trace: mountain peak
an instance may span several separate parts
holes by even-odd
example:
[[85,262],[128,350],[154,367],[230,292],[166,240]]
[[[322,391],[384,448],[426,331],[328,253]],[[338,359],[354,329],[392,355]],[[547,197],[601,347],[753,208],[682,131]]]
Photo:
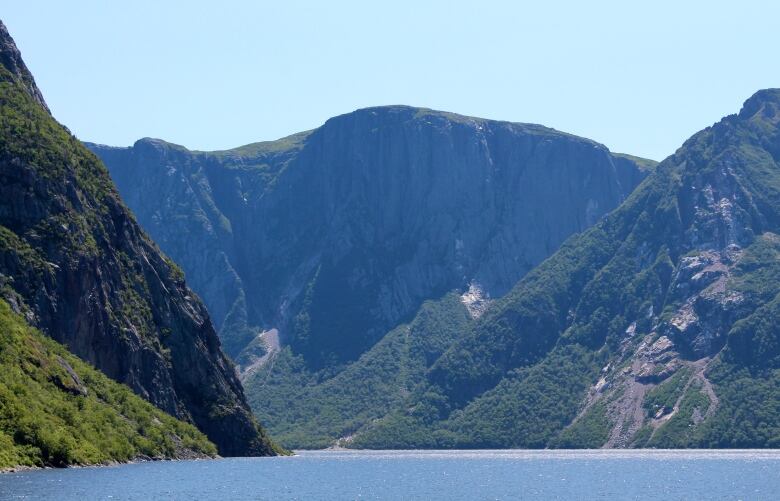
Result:
[[3,22],[0,20],[0,64],[18,79],[20,79],[28,93],[49,112],[51,112],[46,104],[42,94],[38,88],[32,75],[26,66],[14,41]]
[[384,119],[411,120],[429,117],[439,117],[451,122],[471,123],[475,124],[480,123],[492,122],[501,123],[513,123],[511,122],[499,121],[465,115],[423,107],[396,104],[394,105],[383,105],[360,108],[351,112],[333,117],[328,121],[368,116],[380,117]]
[[396,104],[397,105],[385,105],[362,108],[330,118],[320,129],[332,127],[336,124],[346,125],[350,129],[358,124],[363,128],[371,129],[406,123],[413,123],[421,126],[448,129],[453,126],[464,126],[476,131],[481,134],[503,130],[530,136],[566,138],[578,141],[583,141],[599,148],[608,149],[603,145],[592,140],[557,130],[553,128],[538,124],[491,119],[465,115],[422,107]]
[[780,88],[761,89],[755,93],[745,101],[738,117],[745,119],[752,117],[762,110],[764,110],[764,116],[771,117],[778,117],[780,114]]

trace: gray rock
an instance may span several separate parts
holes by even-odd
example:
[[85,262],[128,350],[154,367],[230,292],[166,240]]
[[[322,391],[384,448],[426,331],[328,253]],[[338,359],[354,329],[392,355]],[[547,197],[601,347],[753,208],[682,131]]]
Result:
[[613,155],[601,144],[536,125],[492,121],[403,106],[364,109],[331,119],[316,130],[269,143],[260,143],[224,152],[194,152],[157,140],[145,139],[126,149],[87,144],[103,159],[124,198],[157,243],[183,267],[191,284],[207,303],[229,354],[242,361],[241,351],[263,330],[278,328],[282,339],[317,368],[354,360],[391,328],[411,316],[426,299],[439,297],[449,290],[477,288],[484,297],[500,297],[533,267],[552,253],[567,237],[586,228],[619,204],[647,174],[635,158]]

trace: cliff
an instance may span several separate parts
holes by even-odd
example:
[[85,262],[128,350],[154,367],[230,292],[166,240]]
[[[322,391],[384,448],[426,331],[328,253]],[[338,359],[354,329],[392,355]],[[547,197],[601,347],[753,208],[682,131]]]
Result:
[[[423,303],[455,292],[475,317],[573,234],[585,230],[625,199],[654,166],[654,162],[613,154],[596,142],[537,125],[492,121],[406,106],[389,106],[360,110],[331,119],[317,129],[272,142],[258,143],[222,152],[196,152],[155,139],[143,139],[127,149],[87,144],[103,159],[125,200],[157,243],[180,264],[212,313],[227,351],[240,366],[256,412],[287,431],[307,413],[294,410],[320,397],[298,391],[338,375],[375,346],[390,331],[414,318]],[[297,363],[282,363],[285,348]]]
[[223,354],[204,305],[186,286],[182,272],[150,241],[123,204],[102,163],[51,116],[4,25],[0,29],[0,229],[0,291],[16,312],[24,315],[27,321],[98,369],[173,416],[195,424],[218,446],[221,455],[247,455],[272,454],[274,449],[251,414],[231,363]]
[[[390,328],[414,313],[422,301],[454,289],[468,290],[471,284],[485,296],[496,297],[505,293],[520,277],[556,249],[565,238],[590,226],[626,197],[647,171],[627,157],[613,155],[599,144],[539,126],[488,121],[422,109],[396,106],[366,109],[332,119],[317,130],[270,143],[262,143],[224,152],[193,152],[159,140],[143,139],[130,148],[114,148],[88,144],[106,163],[122,195],[158,244],[180,263],[214,315],[231,354],[241,361],[241,353],[262,330],[278,329],[284,341],[296,347],[314,367],[322,367],[326,360],[352,361]],[[254,331],[237,332],[237,316]]]

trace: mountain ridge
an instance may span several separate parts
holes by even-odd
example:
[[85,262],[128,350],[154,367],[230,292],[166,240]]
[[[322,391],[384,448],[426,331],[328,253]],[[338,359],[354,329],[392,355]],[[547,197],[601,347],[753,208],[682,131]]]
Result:
[[[171,147],[175,149],[183,149],[190,153],[208,155],[229,154],[254,149],[254,147],[269,146],[305,138],[313,132],[331,122],[349,118],[357,115],[369,113],[392,113],[399,114],[412,112],[416,115],[446,118],[457,122],[474,123],[480,122],[486,124],[514,126],[539,133],[546,133],[557,134],[583,140],[608,149],[604,144],[589,138],[570,133],[536,123],[485,118],[418,106],[399,104],[388,104],[363,107],[328,118],[320,127],[289,134],[276,139],[256,141],[230,148],[210,150],[193,149],[181,144],[168,141],[162,138],[146,136],[139,139],[132,145],[126,146],[116,146],[93,141],[83,140],[85,144],[98,148],[124,149],[130,148],[140,141],[157,142]],[[616,155],[633,158],[639,161],[648,161],[652,164],[657,163],[657,161],[640,157],[634,155],[611,152]]]

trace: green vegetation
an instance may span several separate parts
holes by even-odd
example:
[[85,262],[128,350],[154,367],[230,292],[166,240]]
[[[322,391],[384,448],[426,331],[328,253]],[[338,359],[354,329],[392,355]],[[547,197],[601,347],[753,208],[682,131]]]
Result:
[[606,405],[602,402],[597,402],[590,407],[584,415],[567,428],[552,442],[552,446],[556,448],[598,448],[605,444],[609,437],[611,425],[607,417],[607,410]]
[[453,404],[459,406],[496,385],[511,369],[529,366],[538,362],[554,347],[566,325],[569,310],[576,305],[576,296],[599,267],[604,265],[614,244],[610,242],[608,235],[599,228],[568,240],[558,252],[555,259],[549,259],[527,275],[509,294],[497,302],[464,337],[447,350],[433,366],[429,378]]
[[750,302],[755,305],[771,301],[780,291],[780,236],[774,233],[768,232],[761,235],[748,247],[744,251],[736,265],[730,285],[735,290],[743,293]]
[[596,376],[601,361],[597,355],[578,345],[564,345],[554,350],[538,364],[505,378],[493,389],[471,402],[462,412],[454,413],[447,427],[455,430],[465,437],[464,444],[470,447],[502,447],[545,448],[575,418],[587,389]]
[[447,398],[434,388],[421,390],[403,410],[397,410],[368,427],[354,439],[353,446],[364,448],[493,448],[509,447],[543,448],[575,417],[582,397],[596,371],[595,356],[581,347],[567,346],[555,350],[540,363],[530,368],[514,371],[494,388],[472,401],[462,410],[453,409]]
[[683,448],[696,447],[698,443],[697,436],[699,432],[697,425],[703,421],[710,404],[709,398],[701,389],[701,381],[695,378],[680,402],[678,411],[666,422],[658,428],[647,443],[648,448]]
[[691,371],[688,369],[680,369],[672,376],[661,384],[649,391],[644,400],[643,405],[646,410],[649,417],[654,417],[660,409],[665,414],[671,412],[678,400],[682,395],[689,380]]
[[780,448],[780,368],[768,368],[752,373],[747,368],[731,363],[719,362],[708,373],[709,379],[713,382],[719,402],[715,413],[703,423],[697,437],[697,447],[724,448]]
[[[35,166],[47,166],[36,170],[44,179],[51,182],[61,181],[72,174],[79,187],[92,200],[100,202],[107,197],[118,198],[105,168],[94,155],[90,154],[76,138],[49,116],[47,112],[31,97],[8,70],[0,65],[0,157]],[[69,231],[65,232],[52,221],[47,221],[38,230],[50,231],[79,244],[79,248],[83,247],[94,249],[94,240],[87,239],[86,230],[92,225],[101,225],[101,219],[90,211],[83,211],[80,216],[55,222],[67,225]]]
[[113,461],[127,461],[141,456],[170,458],[194,455],[216,455],[216,447],[193,426],[176,420],[133,394],[130,389],[114,382],[69,353],[61,346],[27,325],[22,317],[12,312],[7,302],[0,300],[0,468],[22,465],[31,466],[65,466],[75,464],[95,464]]
[[631,445],[632,448],[647,448],[647,443],[651,436],[654,430],[650,424],[645,424],[634,434],[633,439]]
[[658,165],[657,161],[623,153],[618,153],[612,152],[612,155],[617,157],[624,158],[633,162],[637,165],[642,169],[648,171],[654,169]]
[[314,130],[310,130],[297,133],[272,141],[265,141],[253,143],[227,150],[208,152],[193,152],[203,155],[222,157],[238,156],[243,157],[257,157],[270,154],[283,153],[287,154],[292,150],[300,149],[306,139]]
[[351,436],[368,424],[403,403],[415,390],[415,386],[423,380],[426,369],[451,343],[467,329],[471,320],[456,294],[449,294],[440,300],[426,302],[411,323],[399,326],[389,333],[375,346],[354,363],[334,377],[318,380],[321,375],[309,371],[300,356],[294,356],[289,348],[284,349],[247,384],[247,396],[261,421],[272,424],[269,430],[280,443],[289,448],[319,448],[329,446],[337,440]]

